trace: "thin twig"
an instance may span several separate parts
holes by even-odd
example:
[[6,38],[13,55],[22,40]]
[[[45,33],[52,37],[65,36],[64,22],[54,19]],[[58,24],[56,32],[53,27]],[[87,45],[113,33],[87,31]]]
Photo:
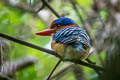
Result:
[[[31,43],[17,39],[11,36],[5,35],[7,34],[0,33],[0,37],[2,37],[12,41],[26,46],[39,50],[47,53],[51,55],[53,55],[61,59],[61,58],[58,54],[51,50],[44,48],[41,47]],[[103,68],[100,67],[95,65],[91,64],[81,61],[77,60],[78,61],[74,60],[64,60],[66,61],[70,61],[74,63],[86,66],[90,68],[99,70],[104,71]]]
[[100,14],[100,11],[97,5],[97,1],[95,0],[94,1],[94,3],[97,9],[95,10],[98,15],[99,18],[102,24],[103,30],[105,28],[105,24]]
[[86,31],[91,38],[90,34],[89,30],[88,30],[84,20],[81,15],[75,3],[76,2],[72,2],[74,1],[72,0],[71,3],[72,4],[75,11],[78,16],[80,21],[81,21],[83,27]]
[[80,22],[84,24],[84,21],[77,8],[75,3],[72,1],[71,0],[71,4],[72,4],[75,11],[79,18],[79,20],[82,21]]
[[[94,0],[94,4],[96,8],[96,10],[95,10],[98,15],[98,17],[100,20],[100,21],[102,24],[103,29],[105,29],[105,24],[100,14],[100,11],[97,5],[97,1],[95,0]],[[103,67],[104,65],[104,63],[101,57],[98,53],[99,52],[96,52],[100,61],[102,65]],[[98,49],[97,45],[97,41],[95,37],[92,38],[94,38],[94,42],[96,47],[96,49]]]
[[88,17],[88,13],[86,9],[82,6],[77,3],[76,3],[80,9],[84,12],[87,17]]
[[54,79],[55,78],[60,75],[61,75],[67,71],[69,70],[67,69],[69,69],[74,65],[72,64],[68,66],[59,71],[50,78],[50,80]]
[[57,18],[60,18],[60,15],[48,4],[45,0],[41,0],[50,10],[54,13]]
[[37,13],[41,11],[45,6],[43,3],[42,6],[35,12]]
[[3,62],[3,56],[4,58],[3,53],[2,46],[3,48],[2,44],[2,41],[0,39],[0,73],[1,71],[1,70]]
[[63,60],[60,59],[56,64],[55,66],[46,80],[50,80],[51,77],[54,72],[58,66],[61,62]]

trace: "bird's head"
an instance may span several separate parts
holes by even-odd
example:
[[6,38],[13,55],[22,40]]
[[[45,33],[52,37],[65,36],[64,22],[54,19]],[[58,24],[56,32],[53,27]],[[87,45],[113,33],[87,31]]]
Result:
[[59,18],[53,21],[51,24],[50,28],[36,33],[36,35],[47,36],[49,36],[57,32],[58,30],[69,27],[78,27],[78,26],[72,19],[64,17],[60,17],[62,18]]

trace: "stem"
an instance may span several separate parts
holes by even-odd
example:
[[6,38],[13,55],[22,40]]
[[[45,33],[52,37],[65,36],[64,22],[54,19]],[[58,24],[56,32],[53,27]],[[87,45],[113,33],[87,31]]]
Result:
[[48,4],[45,0],[41,0],[50,10],[54,13],[57,18],[60,18],[60,15]]
[[58,66],[61,62],[62,60],[60,58],[59,60],[53,69],[50,74],[46,80],[50,80],[51,77],[54,72]]

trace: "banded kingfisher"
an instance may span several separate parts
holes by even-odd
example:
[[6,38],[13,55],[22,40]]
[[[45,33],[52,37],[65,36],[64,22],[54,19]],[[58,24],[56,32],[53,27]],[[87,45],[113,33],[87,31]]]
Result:
[[[66,60],[81,60],[85,59],[89,62],[95,64],[88,59],[88,58],[90,47],[90,39],[86,31],[80,27],[79,26],[78,24],[71,19],[70,18],[62,17],[60,18],[59,18],[53,21],[51,24],[50,28],[46,30],[42,31],[36,33],[36,35],[47,36],[52,36],[51,48],[60,56],[62,56],[60,57],[64,60],[68,59]],[[60,64],[61,60],[59,60],[55,66],[46,80],[50,80],[51,76],[59,64]]]
[[52,36],[51,48],[60,56],[64,59],[62,60],[69,59],[74,59],[78,60],[79,58],[79,60],[86,59],[88,57],[90,48],[90,39],[86,31],[80,27],[79,26],[78,24],[71,19],[70,18],[62,17],[60,18],[59,18],[53,21],[51,24],[50,28],[46,30],[42,31],[36,33],[36,35],[47,36]]

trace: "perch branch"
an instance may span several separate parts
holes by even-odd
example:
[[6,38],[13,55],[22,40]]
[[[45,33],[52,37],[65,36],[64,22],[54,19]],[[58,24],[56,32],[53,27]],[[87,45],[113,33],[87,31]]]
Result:
[[[58,54],[51,50],[44,48],[41,47],[31,43],[17,39],[11,36],[5,35],[7,34],[0,33],[0,37],[2,37],[12,41],[26,46],[39,50],[47,53],[51,55],[53,55],[61,59],[61,58]],[[66,60],[64,61],[68,61],[78,64],[89,67],[90,68],[101,71],[104,71],[103,68],[100,67],[95,65],[91,64],[78,60]]]
[[61,57],[57,55],[54,51],[44,48],[41,47],[30,43],[28,42],[23,41],[13,37],[7,35],[2,33],[0,33],[0,37],[2,37],[15,42],[23,45],[28,46],[35,49],[40,50],[42,51],[50,54],[60,58]]
[[64,60],[67,61],[74,62],[72,63],[78,64],[89,67],[95,70],[102,71],[106,71],[104,69],[100,67],[93,64],[87,63],[80,60],[73,60],[75,59],[71,60],[67,59],[69,60]]

